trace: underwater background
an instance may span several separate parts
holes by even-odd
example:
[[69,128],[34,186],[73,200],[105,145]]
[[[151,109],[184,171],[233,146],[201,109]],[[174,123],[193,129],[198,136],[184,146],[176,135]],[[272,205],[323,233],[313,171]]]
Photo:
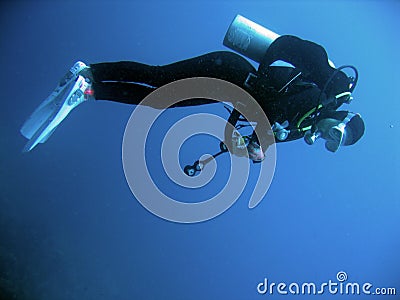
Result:
[[[0,299],[278,299],[289,297],[296,299],[368,299],[400,299],[400,177],[399,64],[400,42],[398,37],[400,5],[399,1],[2,1],[0,5],[0,79],[2,91],[0,117]],[[160,65],[218,50],[229,50],[221,44],[227,28],[238,13],[280,34],[290,34],[322,44],[336,65],[353,64],[359,69],[360,77],[351,105],[347,109],[361,113],[366,123],[366,134],[356,145],[344,148],[335,154],[326,151],[322,142],[310,147],[301,140],[278,145],[275,176],[265,199],[253,210],[246,206],[257,177],[252,175],[244,193],[228,211],[212,220],[195,224],[181,224],[166,221],[150,213],[136,201],[126,182],[121,159],[122,139],[126,125],[134,106],[104,101],[84,103],[71,114],[44,145],[40,145],[30,153],[20,153],[26,141],[18,132],[25,119],[54,88],[59,80],[77,59],[88,63],[127,60]],[[397,296],[298,295],[260,294],[256,286],[267,278],[269,282],[314,282],[318,284],[336,279],[338,272],[346,272],[349,282],[370,282],[375,287],[396,287]],[[211,139],[191,147],[182,147],[182,164],[192,163],[200,154],[218,152],[218,143]],[[216,104],[193,108],[178,109],[165,113],[164,126],[194,112],[224,112],[224,108]],[[209,191],[189,190],[191,201],[201,201]],[[160,175],[165,193],[180,193]],[[153,162],[153,172],[162,174],[162,165]],[[150,147],[159,145],[160,139],[149,140]],[[213,185],[223,184],[223,180],[216,176]],[[221,169],[226,158],[217,158]],[[251,173],[257,173],[257,166],[251,166]]]

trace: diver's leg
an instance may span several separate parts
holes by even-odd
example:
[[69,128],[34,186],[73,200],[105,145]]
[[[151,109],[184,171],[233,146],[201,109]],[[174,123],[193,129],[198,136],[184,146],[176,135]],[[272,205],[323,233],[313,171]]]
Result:
[[94,81],[97,82],[130,82],[143,83],[151,85],[150,81],[157,76],[158,67],[136,62],[130,61],[122,61],[120,62],[111,62],[99,63],[91,64],[90,67]]
[[[242,87],[249,73],[256,71],[249,62],[240,56],[231,52],[223,51],[211,53],[163,66],[152,66],[135,62],[126,62],[104,63],[92,64],[91,69],[93,76],[93,87],[96,99],[101,99],[133,104],[138,104],[147,95],[156,88],[174,81],[187,78],[200,77],[211,77],[225,80]],[[216,102],[212,100],[198,99],[192,99],[177,104],[176,106],[189,106]]]
[[94,96],[96,100],[104,100],[117,102],[122,103],[137,105],[148,95],[156,89],[154,88],[138,84],[123,82],[94,82],[92,86],[94,92]]
[[244,58],[232,52],[224,51],[219,51],[210,53],[197,57],[182,61],[177,62],[160,67],[159,76],[157,78],[153,79],[155,84],[162,85],[175,80],[194,77],[208,77],[222,79],[242,87],[246,80],[249,72],[255,72],[254,67]]
[[194,77],[211,77],[225,80],[241,86],[246,79],[249,72],[254,72],[254,67],[244,58],[232,52],[224,51],[219,51],[162,66],[153,66],[135,62],[124,61],[122,62],[100,63],[90,65],[93,76],[95,82],[113,81],[122,82],[133,82],[145,84],[155,87],[159,87],[176,80]]

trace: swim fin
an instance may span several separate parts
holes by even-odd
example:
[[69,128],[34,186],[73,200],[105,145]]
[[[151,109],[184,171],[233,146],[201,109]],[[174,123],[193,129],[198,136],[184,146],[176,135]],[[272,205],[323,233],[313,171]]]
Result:
[[47,99],[45,99],[26,121],[20,130],[21,134],[29,140],[22,152],[30,152],[37,144],[46,142],[58,126],[70,112],[74,108],[85,100],[85,93],[90,87],[90,81],[79,74],[83,69],[88,68],[83,62],[77,62],[61,80],[56,88]]

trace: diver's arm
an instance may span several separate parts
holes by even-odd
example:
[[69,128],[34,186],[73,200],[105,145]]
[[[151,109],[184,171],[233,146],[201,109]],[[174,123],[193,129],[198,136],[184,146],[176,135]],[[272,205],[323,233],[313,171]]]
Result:
[[[263,122],[262,122],[257,123],[257,124],[253,134],[257,136],[258,143],[261,147],[263,152],[265,153],[269,147],[275,143],[274,135],[271,133],[270,135],[271,129],[270,125]],[[258,135],[256,135],[256,131],[257,132],[261,133]]]
[[239,119],[241,114],[235,109],[233,109],[227,122],[225,127],[224,134],[224,143],[228,149],[231,153],[233,152],[232,145],[232,138],[235,127]]
[[[233,140],[234,135],[235,127],[241,115],[239,111],[235,109],[233,109],[227,122],[225,127],[224,134],[224,142],[229,152],[242,157],[249,157],[248,152],[245,148],[238,149],[236,144]],[[271,131],[271,127],[267,124],[263,118],[259,119],[256,116],[254,120],[257,124],[256,127],[252,134],[251,139],[255,141],[261,148],[263,153],[265,153],[269,146],[275,142],[273,134],[267,134]]]
[[[267,68],[274,62],[280,60],[290,63],[297,68],[302,71],[303,75],[316,83],[321,90],[327,81],[336,69],[330,66],[327,53],[323,47],[315,43],[289,35],[283,35],[276,39],[267,50],[265,55],[259,66],[258,72],[265,75]],[[350,83],[348,77],[342,72],[338,72],[337,76],[332,80],[332,84],[328,85],[327,92],[329,94],[337,94],[347,90]]]

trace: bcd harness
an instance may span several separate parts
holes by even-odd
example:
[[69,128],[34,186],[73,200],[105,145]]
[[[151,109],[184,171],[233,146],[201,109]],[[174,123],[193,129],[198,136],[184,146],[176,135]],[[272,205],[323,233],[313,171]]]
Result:
[[[275,121],[271,127],[273,132],[267,132],[264,134],[273,134],[276,140],[280,142],[286,141],[291,134],[302,136],[308,131],[312,131],[316,124],[319,115],[324,111],[330,107],[334,106],[338,107],[345,103],[349,104],[352,100],[352,93],[356,86],[358,79],[358,70],[353,66],[347,64],[336,69],[331,75],[325,83],[319,94],[316,106],[309,110],[298,120],[296,124],[289,124],[288,120],[281,124]],[[328,98],[328,101],[322,101],[329,85],[334,79],[337,74],[347,68],[353,69],[355,77],[348,77],[349,81],[348,90],[340,93],[332,97]],[[194,176],[196,173],[201,172],[205,165],[218,156],[229,151],[225,143],[221,141],[219,146],[220,150],[219,152],[202,161],[198,160],[192,165],[185,165],[184,172],[189,176]],[[252,124],[241,115],[239,111],[234,108],[232,109],[226,108],[230,113],[228,121],[236,130],[233,134],[232,139],[234,135],[241,127],[252,126]],[[252,87],[257,85],[267,89],[271,88],[266,84],[265,75],[259,74],[249,73],[245,82],[244,86],[251,91]],[[239,133],[238,143],[238,147],[246,147],[251,143],[258,143],[258,139],[254,129],[252,134],[247,136],[243,136]],[[278,94],[286,91],[303,73],[299,72],[282,86],[277,92]],[[238,124],[239,121],[245,122],[248,124]]]

